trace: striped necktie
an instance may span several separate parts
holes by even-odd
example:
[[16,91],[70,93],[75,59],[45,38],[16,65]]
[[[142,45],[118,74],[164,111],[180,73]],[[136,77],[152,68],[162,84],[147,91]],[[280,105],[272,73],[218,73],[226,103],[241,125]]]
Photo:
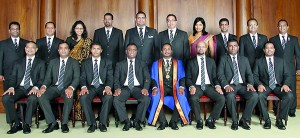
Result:
[[48,50],[48,53],[50,53],[51,49],[51,38],[48,38],[47,46]]
[[109,32],[110,34],[110,30],[107,30],[106,34],[107,38],[108,43],[109,42],[110,36]]
[[228,42],[226,35],[224,35],[224,39],[223,37],[225,47],[227,47],[227,40]]
[[98,65],[97,62],[99,60],[93,60],[95,61],[94,65],[93,74],[93,79],[92,83],[96,89],[97,88],[100,86],[99,77]]
[[14,46],[15,44],[15,49],[19,48],[18,47],[17,39],[15,39]]
[[269,65],[268,69],[269,79],[269,86],[273,91],[276,87],[275,80],[275,74],[273,64],[271,60],[271,58],[269,58]]
[[130,63],[128,77],[128,85],[129,89],[131,89],[132,90],[134,86],[134,80],[133,67],[133,63],[132,62],[134,61],[130,60]]
[[285,36],[282,36],[282,48],[285,49],[286,43]]
[[233,83],[236,85],[240,84],[239,83],[238,69],[238,68],[235,58],[236,60],[236,57],[232,57],[232,61],[234,70]]
[[204,92],[205,88],[205,76],[204,63],[204,59],[205,58],[201,57],[201,88]]
[[252,37],[253,39],[252,38],[254,47],[256,50],[257,45],[256,38],[254,35]]
[[139,36],[141,41],[143,41],[144,38],[143,33],[143,28],[139,28]]
[[58,90],[62,90],[64,88],[63,84],[64,85],[63,83],[65,71],[65,64],[64,60],[62,60],[62,64],[60,69],[58,83],[58,87],[57,85]]
[[28,62],[25,73],[24,86],[25,89],[27,90],[30,86],[30,79],[31,65],[31,60],[33,59],[28,59]]
[[173,34],[173,30],[170,30],[170,42],[171,44],[174,38]]

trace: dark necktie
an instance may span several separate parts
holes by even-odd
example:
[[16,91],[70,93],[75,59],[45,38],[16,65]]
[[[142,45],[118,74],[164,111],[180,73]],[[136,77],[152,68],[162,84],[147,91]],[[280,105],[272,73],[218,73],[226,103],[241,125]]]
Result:
[[62,90],[64,88],[63,84],[64,85],[63,83],[65,70],[65,64],[64,60],[62,60],[62,64],[60,68],[59,76],[58,81],[58,87],[57,85],[58,90]]
[[233,83],[236,85],[240,84],[239,83],[238,69],[238,66],[235,59],[237,58],[235,57],[231,57],[233,58],[232,61],[234,70]]
[[15,39],[14,46],[15,44],[15,49],[19,48],[18,47],[17,39]]
[[257,46],[256,42],[257,44],[256,40],[256,37],[254,36],[252,36],[253,43],[255,50]]
[[227,40],[228,42],[226,35],[224,35],[224,39],[223,37],[225,47],[227,47]]
[[33,59],[28,59],[28,61],[25,73],[24,88],[27,90],[30,86],[30,79],[31,65],[31,60]]
[[170,66],[169,60],[166,60],[167,64],[168,69]]
[[48,53],[50,53],[51,49],[51,38],[48,38],[47,46],[48,50]]
[[285,36],[282,36],[282,48],[285,49],[286,43]]
[[94,73],[93,78],[92,84],[93,84],[95,88],[98,88],[100,85],[99,78],[99,74],[97,60],[93,60],[95,61],[94,64],[93,75]]
[[170,42],[171,44],[174,38],[173,35],[173,30],[170,30]]
[[271,58],[269,58],[269,66],[268,70],[269,78],[269,86],[273,91],[276,87],[275,80],[275,76],[273,64],[271,60]]
[[201,57],[201,88],[204,92],[205,88],[205,76],[204,63],[204,59],[205,58]]
[[106,33],[107,39],[108,43],[109,42],[110,34],[109,36],[110,31],[108,29]]
[[133,67],[133,63],[132,62],[134,61],[130,60],[130,63],[128,77],[128,85],[129,89],[131,89],[132,90],[134,86],[134,80]]
[[139,36],[141,41],[142,41],[144,37],[143,34],[143,28],[139,28]]

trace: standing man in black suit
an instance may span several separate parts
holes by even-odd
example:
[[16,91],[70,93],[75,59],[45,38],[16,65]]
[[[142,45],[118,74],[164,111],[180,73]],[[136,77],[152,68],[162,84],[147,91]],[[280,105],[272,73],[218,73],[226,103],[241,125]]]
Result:
[[164,45],[162,44],[169,43],[172,45],[173,53],[172,57],[177,59],[183,61],[183,62],[185,66],[187,62],[190,57],[190,54],[189,45],[187,32],[181,30],[177,28],[177,17],[173,14],[169,14],[166,18],[168,29],[163,31],[159,33],[160,45],[160,47]]
[[279,115],[276,121],[276,125],[279,129],[284,130],[286,129],[283,123],[282,124],[282,119],[287,120],[289,109],[292,102],[293,104],[293,95],[290,88],[291,80],[291,75],[289,72],[289,67],[283,59],[278,57],[274,56],[275,50],[273,43],[267,42],[264,47],[265,56],[261,58],[256,60],[253,73],[254,77],[255,84],[257,87],[259,100],[258,104],[260,108],[262,114],[265,121],[264,128],[269,130],[271,127],[271,121],[269,117],[267,106],[267,98],[270,93],[273,93],[281,99],[281,104],[280,108]]
[[235,35],[231,34],[228,32],[229,24],[229,20],[226,18],[221,18],[219,21],[219,27],[221,31],[222,32],[217,35],[216,36],[216,45],[217,43],[216,52],[216,56],[214,57],[216,57],[215,61],[216,59],[216,63],[217,67],[220,61],[220,58],[225,55],[227,55],[228,51],[227,53],[227,41],[230,39],[234,39],[238,40],[238,37]]
[[115,88],[113,105],[116,110],[121,122],[125,122],[123,129],[123,131],[128,131],[131,126],[130,120],[128,119],[128,115],[126,111],[125,103],[130,96],[135,97],[138,101],[136,116],[134,120],[135,128],[136,130],[140,131],[143,129],[140,125],[141,121],[144,121],[147,109],[150,102],[150,99],[148,91],[151,83],[148,67],[144,62],[136,58],[137,53],[138,49],[134,42],[127,45],[126,51],[127,59],[117,63],[116,68],[114,74],[114,88]]
[[103,50],[101,57],[104,59],[110,59],[112,62],[113,69],[115,68],[115,64],[120,61],[123,61],[125,58],[125,47],[123,43],[124,42],[123,35],[122,31],[119,29],[112,26],[113,24],[113,15],[110,13],[106,13],[104,16],[104,21],[103,19],[104,25],[105,26],[99,29],[97,29],[94,33],[93,43],[99,43],[101,46]]
[[[276,50],[274,55],[282,58],[285,60],[289,68],[289,71],[291,75],[291,88],[294,98],[290,108],[289,115],[291,117],[295,117],[296,108],[297,104],[296,85],[296,74],[300,76],[300,52],[298,38],[295,36],[288,34],[287,32],[289,28],[288,23],[286,20],[282,19],[278,21],[278,26],[279,34],[271,38],[270,40],[274,45]],[[296,63],[295,65],[295,61],[296,59]]]
[[62,113],[63,118],[61,123],[62,125],[61,129],[63,133],[68,133],[69,129],[67,125],[69,119],[69,115],[73,104],[73,94],[79,83],[80,73],[80,69],[78,61],[68,56],[70,50],[68,44],[65,42],[61,42],[59,46],[58,50],[60,57],[52,60],[49,63],[43,84],[40,89],[38,95],[39,103],[41,107],[45,114],[46,121],[49,127],[42,131],[44,133],[49,133],[60,128],[54,116],[51,108],[50,101],[58,97],[63,97],[64,101],[63,114]]
[[215,102],[214,106],[210,115],[206,121],[205,125],[209,128],[211,129],[215,129],[216,127],[213,121],[218,119],[224,106],[225,102],[225,98],[223,94],[223,92],[220,85],[219,84],[218,79],[216,75],[217,71],[215,61],[211,58],[210,58],[204,55],[207,49],[205,43],[201,40],[197,45],[196,50],[197,48],[197,57],[196,57],[188,62],[188,64],[186,72],[186,83],[190,93],[190,103],[196,118],[197,123],[196,128],[199,129],[203,129],[203,120],[201,119],[200,112],[200,107],[199,100],[202,95],[206,95],[210,98]]
[[27,56],[18,60],[17,61],[14,66],[9,81],[9,89],[3,93],[2,101],[6,112],[7,123],[14,123],[13,127],[6,134],[13,134],[22,129],[22,125],[17,115],[17,112],[15,108],[15,102],[24,97],[28,98],[27,102],[27,106],[25,114],[25,122],[23,122],[23,134],[27,134],[31,132],[30,126],[32,122],[32,113],[34,113],[36,109],[38,100],[36,95],[43,81],[45,73],[45,65],[44,61],[36,57],[35,58],[35,54],[38,50],[36,44],[31,41],[26,44],[25,51]]
[[143,61],[147,64],[149,69],[150,69],[152,64],[155,60],[160,58],[160,51],[158,34],[156,30],[152,28],[146,26],[146,14],[141,11],[136,14],[136,20],[135,18],[136,25],[137,26],[126,31],[125,40],[125,45],[123,46],[126,46],[131,43],[132,43],[136,44],[137,48],[137,54],[136,58]]
[[264,45],[268,40],[267,36],[257,33],[258,25],[258,21],[254,18],[250,18],[247,22],[248,29],[249,33],[244,35],[240,37],[239,50],[239,55],[247,57],[249,61],[251,69],[253,69],[255,61],[258,58],[263,57],[264,53],[263,54],[263,49]]
[[13,66],[15,63],[15,62],[17,59],[25,57],[25,51],[24,51],[27,40],[20,38],[20,24],[17,22],[13,21],[9,23],[9,30],[10,38],[7,39],[0,42],[0,81],[4,81],[4,91],[8,90],[9,86],[8,84],[9,82],[9,77],[13,68]]
[[54,22],[47,22],[45,25],[45,37],[36,40],[36,41],[38,49],[37,56],[46,62],[46,66],[48,65],[50,60],[54,59],[59,57],[58,48],[58,44],[62,42],[63,40],[60,39],[55,36],[56,28],[56,27]]
[[[232,120],[233,122],[231,126],[231,130],[237,130],[239,124],[243,129],[250,130],[250,128],[246,122],[251,119],[252,112],[258,100],[258,96],[254,87],[254,83],[253,76],[248,59],[244,56],[238,55],[239,46],[238,45],[238,41],[234,39],[230,39],[232,40],[228,40],[227,51],[228,49],[228,55],[223,56],[218,67],[218,71],[217,75],[220,83],[222,87],[225,91],[226,103],[229,111],[232,116]],[[245,109],[241,118],[238,124],[236,108],[236,94],[240,95],[240,96],[246,100]]]
[[105,125],[107,121],[109,112],[111,108],[113,100],[111,88],[113,87],[113,73],[112,64],[110,60],[101,57],[102,50],[101,45],[97,43],[93,43],[91,47],[91,51],[92,57],[87,59],[82,62],[81,67],[81,72],[80,83],[81,87],[80,96],[80,102],[86,117],[87,123],[90,126],[86,132],[90,133],[94,132],[97,127],[96,121],[92,107],[92,101],[95,96],[99,96],[101,100],[102,104],[99,119],[99,128],[102,133],[108,131]]

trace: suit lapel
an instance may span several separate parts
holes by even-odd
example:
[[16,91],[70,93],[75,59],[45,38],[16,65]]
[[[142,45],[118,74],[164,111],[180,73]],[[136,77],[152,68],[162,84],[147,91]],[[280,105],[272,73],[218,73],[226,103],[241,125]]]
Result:
[[273,67],[274,65],[275,78],[277,81],[277,76],[280,76],[280,68],[278,64],[277,66],[277,61],[276,63],[277,59],[278,58],[274,57],[274,63]]
[[234,70],[232,60],[230,55],[228,55],[227,58],[227,62],[228,62],[231,69],[234,74]]
[[[267,58],[263,58],[262,63],[262,65],[266,74],[267,74],[269,73],[268,68],[268,63],[266,59]],[[268,76],[269,76],[270,75],[268,75]]]
[[[194,66],[194,67],[196,70],[196,74],[195,75],[199,76],[199,71],[198,58],[197,57],[193,60]],[[207,63],[207,62],[206,61],[206,63]]]
[[103,75],[104,74],[100,72],[102,72],[103,69],[104,71],[105,63],[106,65],[105,60],[101,59],[100,61],[100,65],[99,68],[98,73],[102,81]]
[[55,64],[56,62],[56,67],[53,67],[54,73],[53,71],[54,75],[55,84],[58,80],[58,78],[60,66],[60,58],[57,58]]
[[23,61],[22,59],[22,65],[21,63],[22,67],[22,79],[24,77],[26,70],[26,65],[27,67],[26,62],[26,56]]
[[139,75],[138,71],[140,67],[140,62],[139,64],[137,60],[135,60],[135,68],[134,72],[138,81],[139,81],[140,84],[141,82],[142,81],[138,79],[141,78]]
[[279,35],[278,34],[275,38],[275,42],[273,42],[278,44],[276,45],[278,45],[280,49],[284,51],[283,47],[282,47]]
[[88,70],[87,73],[87,78],[91,78],[91,84],[93,80],[94,71],[93,70],[93,63],[92,58],[90,58],[87,63]]
[[[242,75],[243,74],[245,74],[241,71],[244,71],[244,67],[245,67],[243,63],[243,62],[239,56],[237,56],[238,65],[238,69],[242,78],[243,78]],[[245,82],[245,80],[242,81]]]
[[249,42],[247,43],[251,44],[251,48],[255,49],[254,46],[252,39],[249,33],[247,34],[247,38]]

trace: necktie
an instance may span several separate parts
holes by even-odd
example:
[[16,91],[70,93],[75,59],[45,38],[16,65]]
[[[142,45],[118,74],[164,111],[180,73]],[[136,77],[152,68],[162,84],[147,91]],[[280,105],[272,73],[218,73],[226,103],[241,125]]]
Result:
[[228,42],[226,35],[224,35],[224,39],[223,37],[225,47],[227,47],[227,40]]
[[233,82],[235,85],[238,85],[239,83],[238,68],[235,58],[236,60],[236,57],[235,57],[231,57],[234,59],[232,59],[234,71]]
[[139,28],[139,36],[141,41],[142,41],[144,37],[143,36],[143,28]]
[[254,36],[252,36],[253,44],[255,49],[257,46],[256,41],[256,37]]
[[31,60],[33,59],[28,59],[28,61],[25,73],[24,88],[27,90],[30,86],[30,79],[31,65]]
[[173,35],[173,30],[170,30],[170,42],[171,44],[174,38]]
[[269,66],[268,70],[269,78],[269,87],[273,90],[274,90],[276,86],[275,81],[275,75],[272,60],[271,62],[271,58],[269,58]]
[[110,34],[109,36],[110,31],[108,29],[106,33],[107,39],[108,43],[109,42]]
[[128,85],[129,89],[131,89],[132,90],[134,86],[134,80],[133,67],[133,63],[132,62],[134,61],[130,60],[130,63],[128,77]]
[[201,88],[204,92],[205,88],[205,76],[204,63],[204,59],[205,58],[201,57]]
[[170,67],[169,60],[166,60],[167,64],[168,69]]
[[15,44],[15,49],[19,48],[18,47],[17,39],[15,39],[14,46]]
[[58,81],[58,87],[57,85],[58,90],[62,90],[64,88],[63,84],[65,69],[65,64],[64,60],[62,60],[62,64],[60,68],[59,76]]
[[48,53],[50,53],[51,47],[51,38],[48,38],[47,46],[48,50]]
[[285,36],[282,36],[282,48],[285,49],[286,43]]
[[93,78],[92,84],[93,84],[95,88],[98,88],[100,86],[99,77],[98,67],[97,60],[93,60],[95,61],[94,64],[93,75],[94,73]]

